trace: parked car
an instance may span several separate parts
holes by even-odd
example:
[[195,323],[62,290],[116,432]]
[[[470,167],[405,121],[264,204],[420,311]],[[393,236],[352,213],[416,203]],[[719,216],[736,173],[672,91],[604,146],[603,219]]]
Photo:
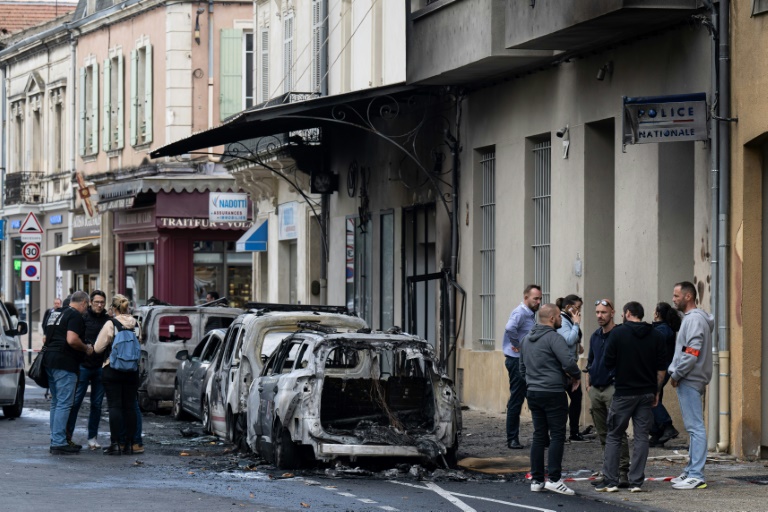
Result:
[[249,312],[238,317],[228,329],[220,355],[213,364],[214,370],[206,392],[207,406],[210,412],[211,432],[233,442],[242,448],[247,450],[245,410],[247,406],[249,389],[254,377],[260,374],[264,363],[283,339],[301,329],[300,324],[305,323],[320,326],[334,327],[340,331],[354,332],[367,326],[363,320],[348,313],[344,306],[321,306],[266,304],[250,304],[251,308]]
[[411,457],[451,466],[455,464],[462,425],[460,404],[450,379],[438,371],[432,347],[423,339],[410,335],[375,333],[336,333],[301,331],[284,338],[250,388],[247,411],[247,442],[253,450],[282,469],[294,468],[314,459],[327,461],[340,457]]
[[[190,355],[189,350],[181,350],[176,354],[176,358],[181,361],[181,365],[176,375],[173,399],[172,415],[176,420],[184,419],[189,416],[199,420],[202,419],[205,389],[213,370],[211,364],[220,349],[226,331],[222,329],[213,329],[206,334]],[[204,426],[208,423],[207,417],[203,422]]]
[[0,303],[0,402],[5,418],[15,418],[21,416],[24,404],[25,386],[25,375],[22,345],[19,336],[26,334],[28,330],[27,322],[19,321],[15,325],[4,305]]
[[205,334],[213,329],[220,328],[227,328],[237,316],[243,313],[242,309],[217,306],[157,306],[142,306],[136,309],[133,314],[137,319],[142,352],[139,364],[140,380],[138,395],[140,407],[146,411],[153,411],[159,408],[171,408],[176,374],[180,364],[175,355],[181,350],[193,351]]

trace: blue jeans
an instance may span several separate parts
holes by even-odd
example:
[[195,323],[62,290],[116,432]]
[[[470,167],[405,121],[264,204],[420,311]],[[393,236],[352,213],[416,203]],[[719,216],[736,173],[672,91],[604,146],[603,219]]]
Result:
[[658,405],[652,409],[654,420],[654,424],[651,430],[651,434],[657,436],[661,436],[667,426],[672,426],[673,422],[668,412],[662,402],[664,391],[663,389],[669,380],[671,375],[667,372],[662,385],[662,388],[659,395]]
[[695,388],[680,382],[677,388],[678,399],[685,427],[690,437],[689,460],[684,470],[687,475],[692,478],[704,479],[703,472],[706,460],[707,450],[706,433],[703,416],[702,393]]
[[91,387],[89,420],[88,421],[88,440],[97,437],[99,424],[101,416],[104,393],[104,389],[102,381],[102,368],[88,368],[81,365],[78,380],[73,407],[71,411],[67,425],[67,430],[68,438],[71,438],[74,432],[79,411],[89,386]]
[[520,421],[520,416],[526,393],[526,384],[519,371],[519,358],[505,356],[505,366],[509,375],[510,396],[507,406],[506,431],[507,435],[507,445],[513,441],[519,441]]
[[51,395],[50,414],[51,446],[63,446],[67,444],[66,429],[68,418],[73,405],[75,390],[77,382],[77,373],[67,371],[60,369],[45,368],[49,379],[49,387]]
[[548,437],[550,441],[548,452],[547,470],[550,481],[557,481],[561,478],[568,409],[567,395],[564,390],[559,392],[528,391],[527,399],[533,422],[534,431],[530,454],[532,480],[542,483],[545,481],[544,453]]

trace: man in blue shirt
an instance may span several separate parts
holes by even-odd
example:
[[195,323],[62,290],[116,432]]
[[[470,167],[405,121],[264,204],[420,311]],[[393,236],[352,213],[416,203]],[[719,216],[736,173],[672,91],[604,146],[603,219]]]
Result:
[[519,371],[520,345],[524,337],[528,334],[535,324],[535,314],[541,305],[542,295],[541,286],[532,284],[525,288],[523,301],[511,313],[505,328],[502,348],[505,356],[505,366],[509,374],[510,396],[507,407],[507,413],[506,428],[508,449],[520,449],[524,448],[519,439],[521,409],[526,395],[526,384]]

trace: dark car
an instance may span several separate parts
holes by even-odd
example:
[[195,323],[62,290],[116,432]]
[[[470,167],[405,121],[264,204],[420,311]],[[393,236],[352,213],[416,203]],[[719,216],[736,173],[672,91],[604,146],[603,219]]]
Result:
[[172,412],[173,417],[180,420],[191,416],[196,419],[202,420],[205,427],[208,422],[206,417],[204,420],[204,397],[207,383],[211,376],[213,369],[211,365],[222,345],[225,333],[225,329],[214,329],[207,333],[190,355],[188,350],[180,350],[175,357],[182,362],[180,367],[176,374]]

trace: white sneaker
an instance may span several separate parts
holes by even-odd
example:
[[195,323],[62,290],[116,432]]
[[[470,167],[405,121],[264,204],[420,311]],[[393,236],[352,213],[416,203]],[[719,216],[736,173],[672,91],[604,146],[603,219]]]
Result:
[[96,437],[93,438],[89,439],[88,440],[88,446],[90,450],[95,450],[101,448],[101,446],[97,441]]
[[534,492],[540,492],[545,488],[545,484],[544,483],[533,480],[531,483],[531,491]]
[[674,484],[672,487],[678,490],[682,490],[703,489],[707,487],[706,482],[701,479],[692,477],[686,479],[679,483]]
[[677,477],[673,478],[671,481],[672,484],[678,484],[684,481],[689,477],[686,473],[682,473]]
[[547,481],[544,486],[545,489],[554,492],[566,495],[575,495],[575,491],[574,491],[567,486],[561,481]]

